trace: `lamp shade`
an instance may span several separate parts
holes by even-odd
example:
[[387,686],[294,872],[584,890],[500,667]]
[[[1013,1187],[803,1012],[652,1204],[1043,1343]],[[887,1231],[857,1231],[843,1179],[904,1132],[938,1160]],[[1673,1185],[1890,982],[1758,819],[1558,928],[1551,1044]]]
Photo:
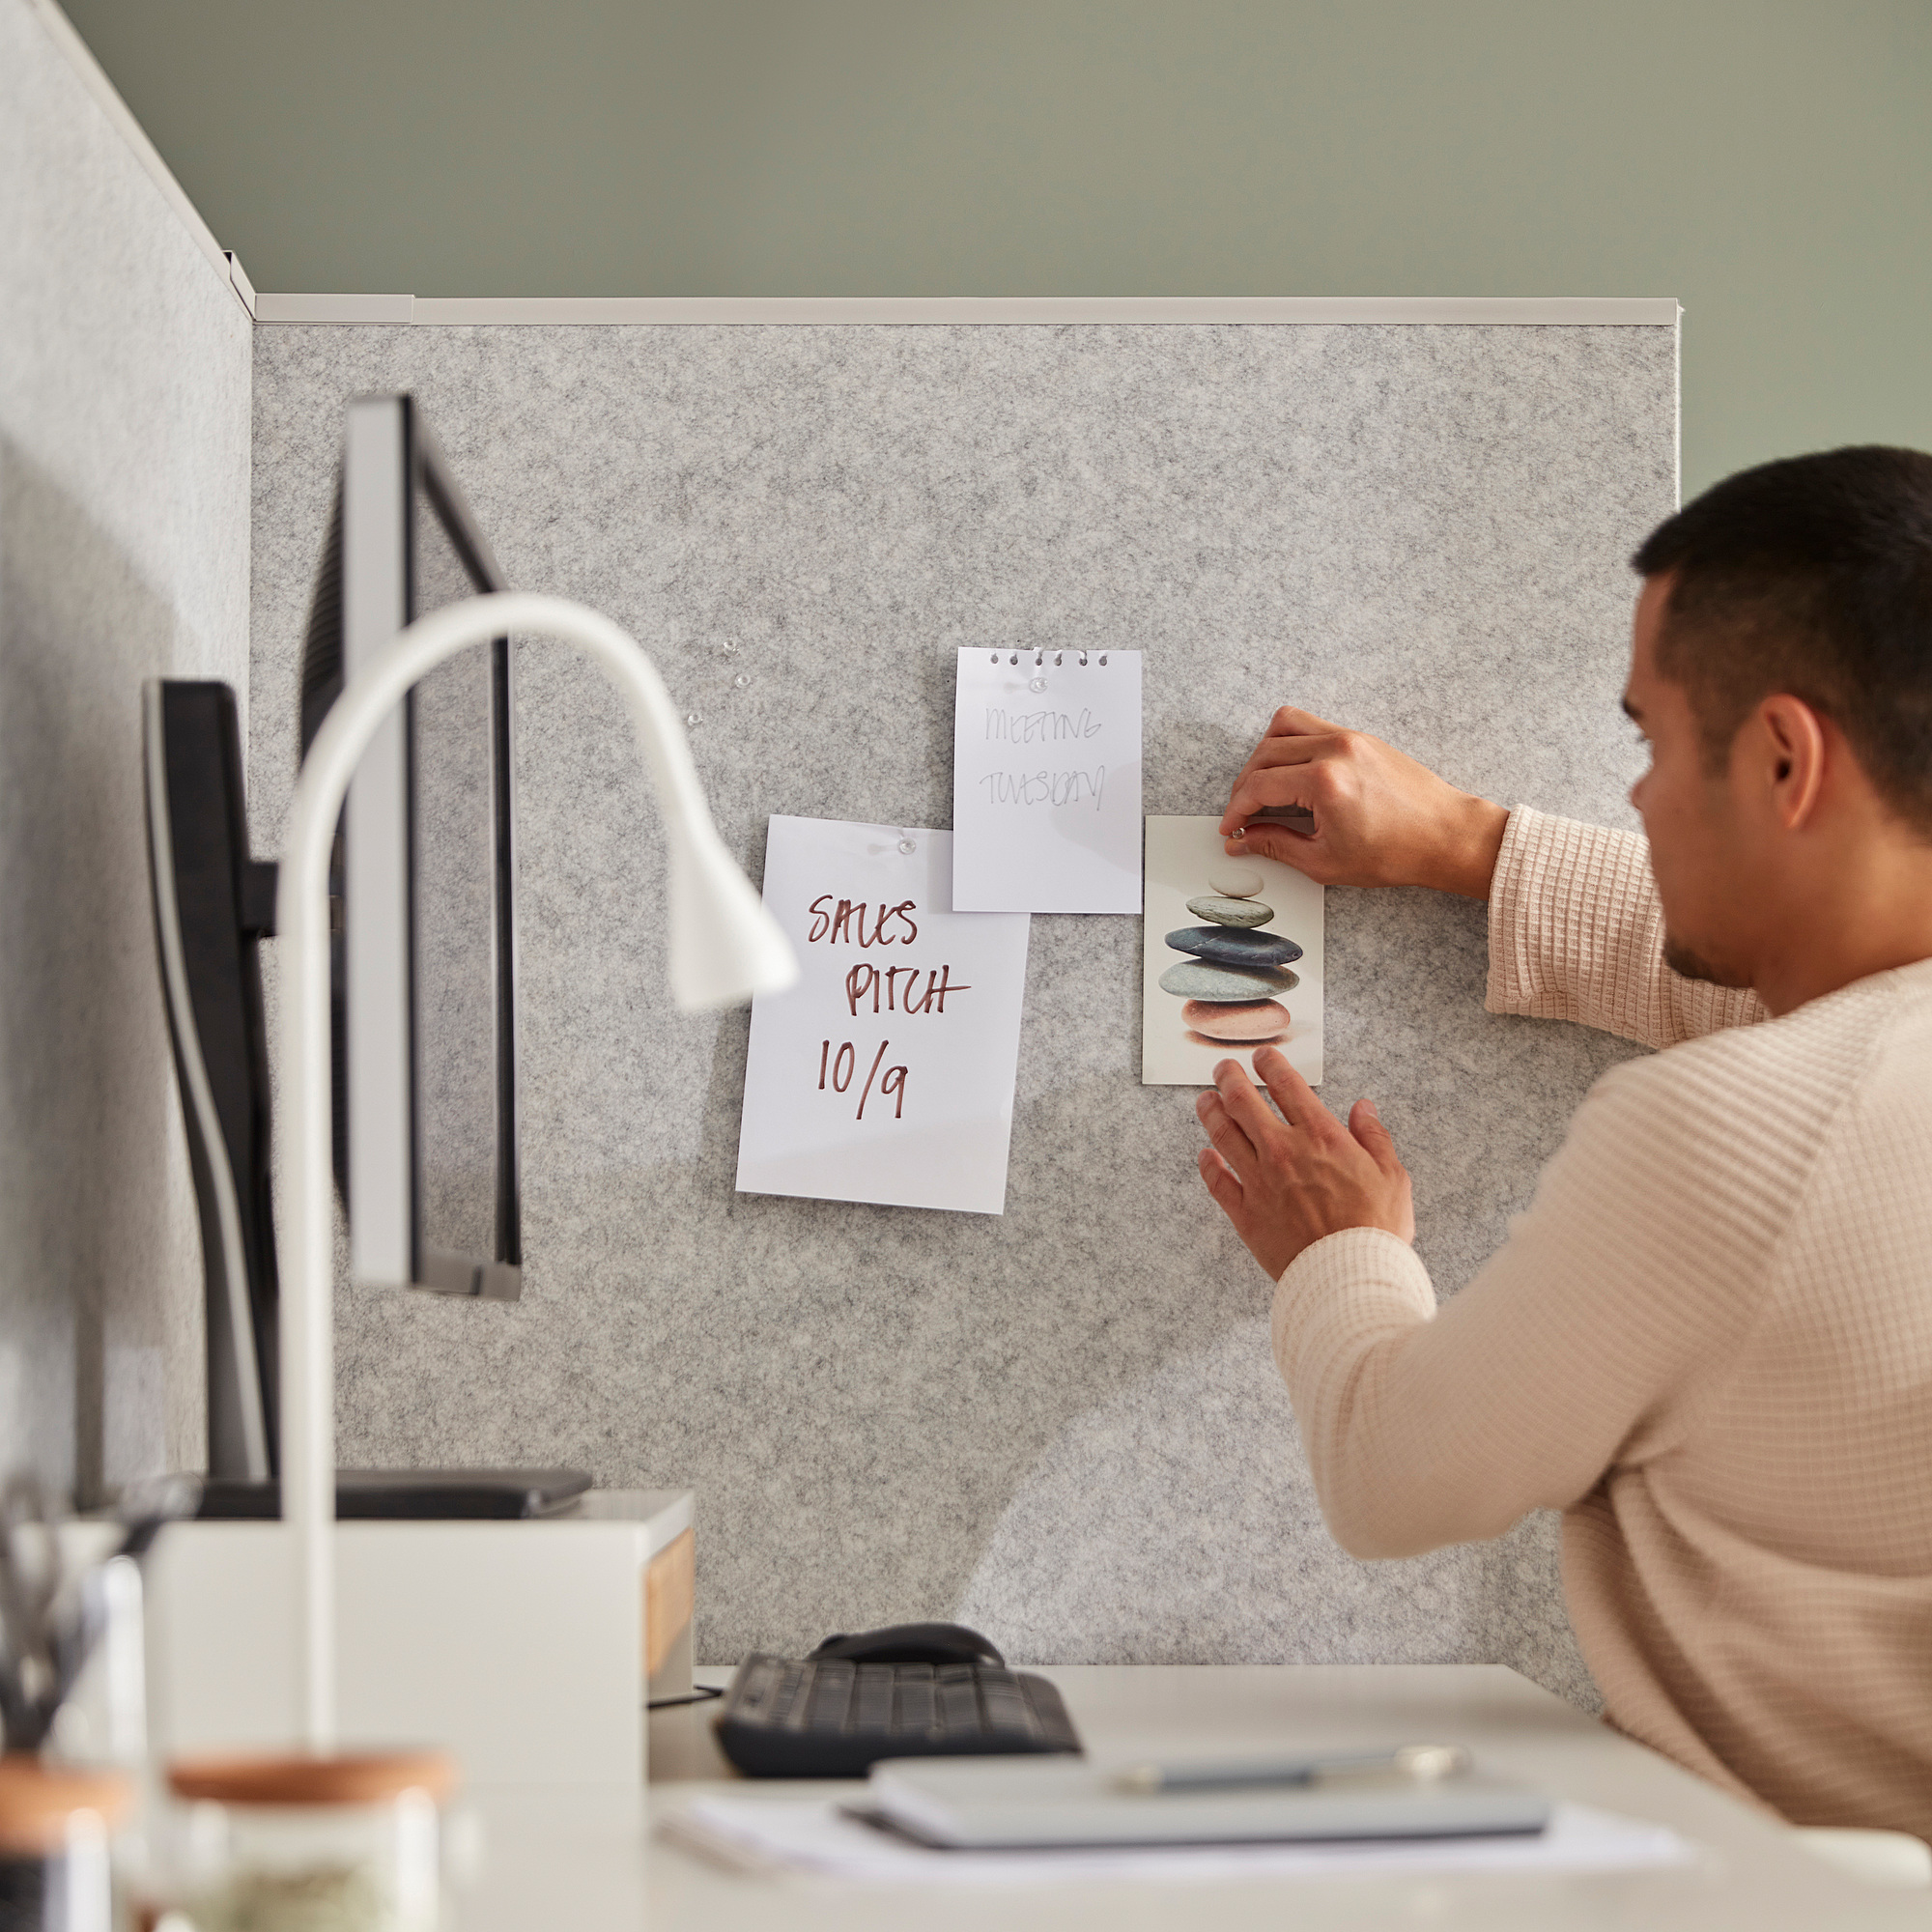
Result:
[[777,923],[709,826],[685,822],[670,828],[669,931],[668,975],[673,1001],[680,1011],[693,1012],[741,1004],[753,996],[782,991],[796,981],[800,972],[795,952]]

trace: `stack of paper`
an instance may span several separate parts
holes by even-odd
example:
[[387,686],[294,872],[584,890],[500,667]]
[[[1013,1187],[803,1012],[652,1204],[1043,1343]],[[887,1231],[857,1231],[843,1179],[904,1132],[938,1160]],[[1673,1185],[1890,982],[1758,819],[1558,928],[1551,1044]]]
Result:
[[1695,1861],[1691,1846],[1663,1827],[1570,1804],[1556,1804],[1548,1831],[1535,1835],[1411,1841],[981,1852],[929,1850],[858,1817],[838,1801],[725,1796],[700,1796],[669,1818],[662,1828],[668,1836],[741,1868],[810,1874],[865,1883],[997,1885],[1105,1879],[1218,1880],[1279,1876],[1427,1875],[1464,1872],[1567,1873],[1661,1867]]

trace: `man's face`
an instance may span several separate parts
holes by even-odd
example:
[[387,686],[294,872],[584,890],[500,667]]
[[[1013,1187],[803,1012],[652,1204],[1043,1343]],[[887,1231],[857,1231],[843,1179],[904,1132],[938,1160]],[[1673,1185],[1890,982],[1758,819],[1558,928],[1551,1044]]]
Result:
[[1643,818],[1665,922],[1665,963],[1686,977],[1732,987],[1750,983],[1749,972],[1740,955],[1752,899],[1750,867],[1727,777],[1707,775],[1701,732],[1685,688],[1656,671],[1656,648],[1671,581],[1667,574],[1645,581],[1635,611],[1632,665],[1623,705],[1648,742],[1652,766],[1631,790],[1631,801]]

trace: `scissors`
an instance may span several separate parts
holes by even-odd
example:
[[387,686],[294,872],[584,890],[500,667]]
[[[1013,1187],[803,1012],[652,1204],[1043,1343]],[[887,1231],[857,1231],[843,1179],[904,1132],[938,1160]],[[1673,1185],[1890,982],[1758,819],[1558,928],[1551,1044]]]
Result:
[[[69,1603],[63,1595],[67,1579],[56,1524],[44,1488],[34,1475],[20,1472],[0,1487],[0,1723],[9,1752],[40,1749],[105,1626],[106,1610],[99,1568],[83,1575]],[[132,1483],[124,1491],[118,1513],[125,1534],[116,1555],[140,1561],[167,1521],[195,1514],[202,1487],[195,1476],[174,1475]]]
[[0,1716],[9,1750],[34,1750],[42,1744],[53,1717],[61,1675],[54,1607],[65,1580],[60,1547],[41,1482],[29,1473],[14,1475],[0,1491],[0,1643],[4,1643],[4,1659],[0,1659]]

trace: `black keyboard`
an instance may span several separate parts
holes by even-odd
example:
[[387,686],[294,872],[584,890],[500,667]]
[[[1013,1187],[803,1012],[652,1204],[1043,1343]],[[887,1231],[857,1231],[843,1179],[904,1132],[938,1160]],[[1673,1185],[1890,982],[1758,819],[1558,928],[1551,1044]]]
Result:
[[863,1777],[876,1760],[913,1756],[1078,1753],[1081,1747],[1058,1691],[1047,1680],[988,1663],[860,1663],[839,1660],[793,1660],[754,1653],[740,1665],[715,1720],[720,1746],[730,1762],[748,1776],[781,1777]]

